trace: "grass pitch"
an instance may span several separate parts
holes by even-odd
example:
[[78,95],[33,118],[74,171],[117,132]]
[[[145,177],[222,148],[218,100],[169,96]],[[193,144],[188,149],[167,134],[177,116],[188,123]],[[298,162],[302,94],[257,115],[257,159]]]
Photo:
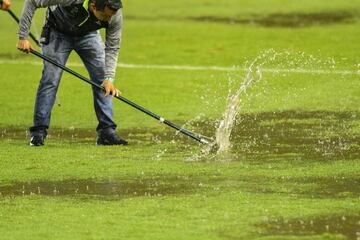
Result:
[[[95,147],[95,120],[90,87],[65,73],[58,92],[62,107],[54,107],[49,137],[44,148],[29,148],[27,128],[32,125],[32,114],[36,90],[42,69],[40,60],[15,50],[17,26],[7,13],[1,11],[0,58],[1,83],[0,98],[1,113],[0,124],[0,235],[2,239],[314,239],[358,239],[360,235],[360,177],[360,117],[359,106],[360,96],[358,44],[360,35],[359,4],[354,1],[254,1],[169,1],[158,0],[150,2],[141,0],[124,2],[124,28],[119,63],[126,63],[117,69],[117,85],[126,97],[178,124],[200,133],[212,136],[225,108],[227,96],[239,88],[252,62],[261,55],[262,79],[247,89],[241,100],[242,107],[232,135],[233,148],[228,154],[201,155],[202,147],[122,103],[115,101],[115,119],[119,126],[119,133],[131,143],[126,147]],[[80,59],[74,53],[67,65],[85,75]],[[44,11],[39,11],[34,21],[40,29]],[[21,3],[15,2],[13,8],[14,12],[20,13]]]

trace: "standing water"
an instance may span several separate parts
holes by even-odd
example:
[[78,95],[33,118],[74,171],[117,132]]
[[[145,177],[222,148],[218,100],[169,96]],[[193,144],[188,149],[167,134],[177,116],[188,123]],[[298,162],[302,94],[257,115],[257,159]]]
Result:
[[[246,95],[248,89],[261,81],[263,76],[263,71],[274,73],[303,72],[309,71],[309,73],[318,73],[332,71],[328,69],[335,69],[335,59],[329,58],[324,61],[317,58],[312,55],[308,55],[302,52],[296,52],[282,51],[278,52],[272,49],[270,49],[263,52],[252,61],[250,65],[244,69],[245,74],[241,84],[235,91],[230,92],[227,98],[227,103],[221,119],[215,131],[215,140],[204,149],[202,150],[202,154],[208,156],[209,152],[217,151],[217,154],[229,152],[232,146],[231,141],[231,135],[235,125],[242,120],[237,117],[251,96]],[[315,70],[311,71],[313,66],[317,66]],[[272,64],[273,68],[265,68],[265,67],[270,67]],[[240,72],[243,69],[239,69]]]

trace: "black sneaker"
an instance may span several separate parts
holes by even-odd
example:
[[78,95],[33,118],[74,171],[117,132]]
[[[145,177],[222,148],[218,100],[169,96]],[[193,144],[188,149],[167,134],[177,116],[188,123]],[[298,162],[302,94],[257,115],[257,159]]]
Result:
[[96,143],[96,145],[100,146],[119,145],[128,145],[128,142],[118,136],[115,131],[111,128],[108,128],[100,130],[99,129]]
[[30,142],[30,146],[43,146],[44,144],[45,139],[47,135],[47,133],[46,129],[36,129],[35,127],[31,127],[33,128],[30,128],[30,133],[31,137]]
[[45,138],[43,136],[39,135],[34,135],[36,136],[32,136],[30,142],[30,146],[43,146],[44,144],[44,142]]

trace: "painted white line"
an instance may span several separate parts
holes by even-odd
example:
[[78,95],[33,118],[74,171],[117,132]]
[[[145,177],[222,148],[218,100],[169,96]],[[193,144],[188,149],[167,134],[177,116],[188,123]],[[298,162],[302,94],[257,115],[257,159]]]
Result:
[[218,71],[242,71],[247,69],[245,69],[234,67],[229,67],[209,66],[197,66],[177,65],[154,65],[134,64],[130,64],[120,63],[119,62],[118,67],[127,68],[134,68],[151,69],[155,69],[174,70],[180,70],[199,71],[211,70]]
[[[244,72],[248,70],[247,68],[233,67],[208,66],[198,66],[176,65],[157,65],[149,64],[151,65],[143,64],[134,64],[120,63],[116,65],[118,68],[141,69],[152,69],[175,70],[200,71],[210,71],[208,70],[216,71],[233,72],[240,71]],[[313,74],[326,75],[324,74],[347,75],[360,75],[360,71],[352,70],[336,70],[314,69],[287,69],[267,68],[263,68],[262,71],[270,73],[294,73]],[[15,64],[38,65],[42,65],[42,62],[38,61],[11,60],[0,60],[0,64]],[[81,63],[76,63],[72,62],[67,64],[66,66],[71,67],[81,67],[84,65]]]

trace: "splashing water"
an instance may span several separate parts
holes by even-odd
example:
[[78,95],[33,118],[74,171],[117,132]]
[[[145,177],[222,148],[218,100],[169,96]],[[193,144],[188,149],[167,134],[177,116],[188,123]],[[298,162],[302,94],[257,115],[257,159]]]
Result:
[[271,49],[264,52],[260,55],[252,62],[248,68],[243,82],[238,90],[233,94],[229,94],[227,104],[223,116],[215,133],[216,138],[214,143],[209,147],[212,148],[217,144],[218,149],[217,153],[225,152],[229,150],[231,147],[230,139],[232,130],[234,126],[237,116],[241,109],[242,104],[241,103],[242,101],[241,96],[246,93],[246,90],[253,85],[259,82],[262,78],[262,66],[267,63],[273,62],[281,53],[277,53]]
[[[286,50],[275,51],[274,49],[269,49],[262,52],[252,61],[246,65],[245,69],[241,68],[234,68],[233,72],[237,72],[235,76],[230,75],[229,79],[229,83],[237,82],[238,77],[237,73],[244,70],[245,72],[244,77],[240,78],[242,81],[241,85],[234,91],[230,90],[227,99],[227,103],[221,118],[216,127],[215,134],[215,140],[209,145],[202,149],[201,154],[191,158],[190,160],[193,161],[200,159],[206,156],[206,160],[212,157],[218,159],[224,157],[225,161],[233,158],[230,151],[232,146],[231,139],[232,130],[242,121],[238,116],[241,112],[242,108],[246,106],[247,102],[253,95],[247,93],[248,89],[259,83],[263,77],[263,72],[284,76],[291,73],[298,73],[306,72],[314,74],[336,70],[336,63],[334,58],[320,59],[313,55],[302,52],[294,52]],[[256,97],[262,92],[257,92]],[[213,155],[209,154],[216,152],[217,154]],[[359,69],[360,63],[356,68]],[[230,89],[234,87],[229,85]]]

